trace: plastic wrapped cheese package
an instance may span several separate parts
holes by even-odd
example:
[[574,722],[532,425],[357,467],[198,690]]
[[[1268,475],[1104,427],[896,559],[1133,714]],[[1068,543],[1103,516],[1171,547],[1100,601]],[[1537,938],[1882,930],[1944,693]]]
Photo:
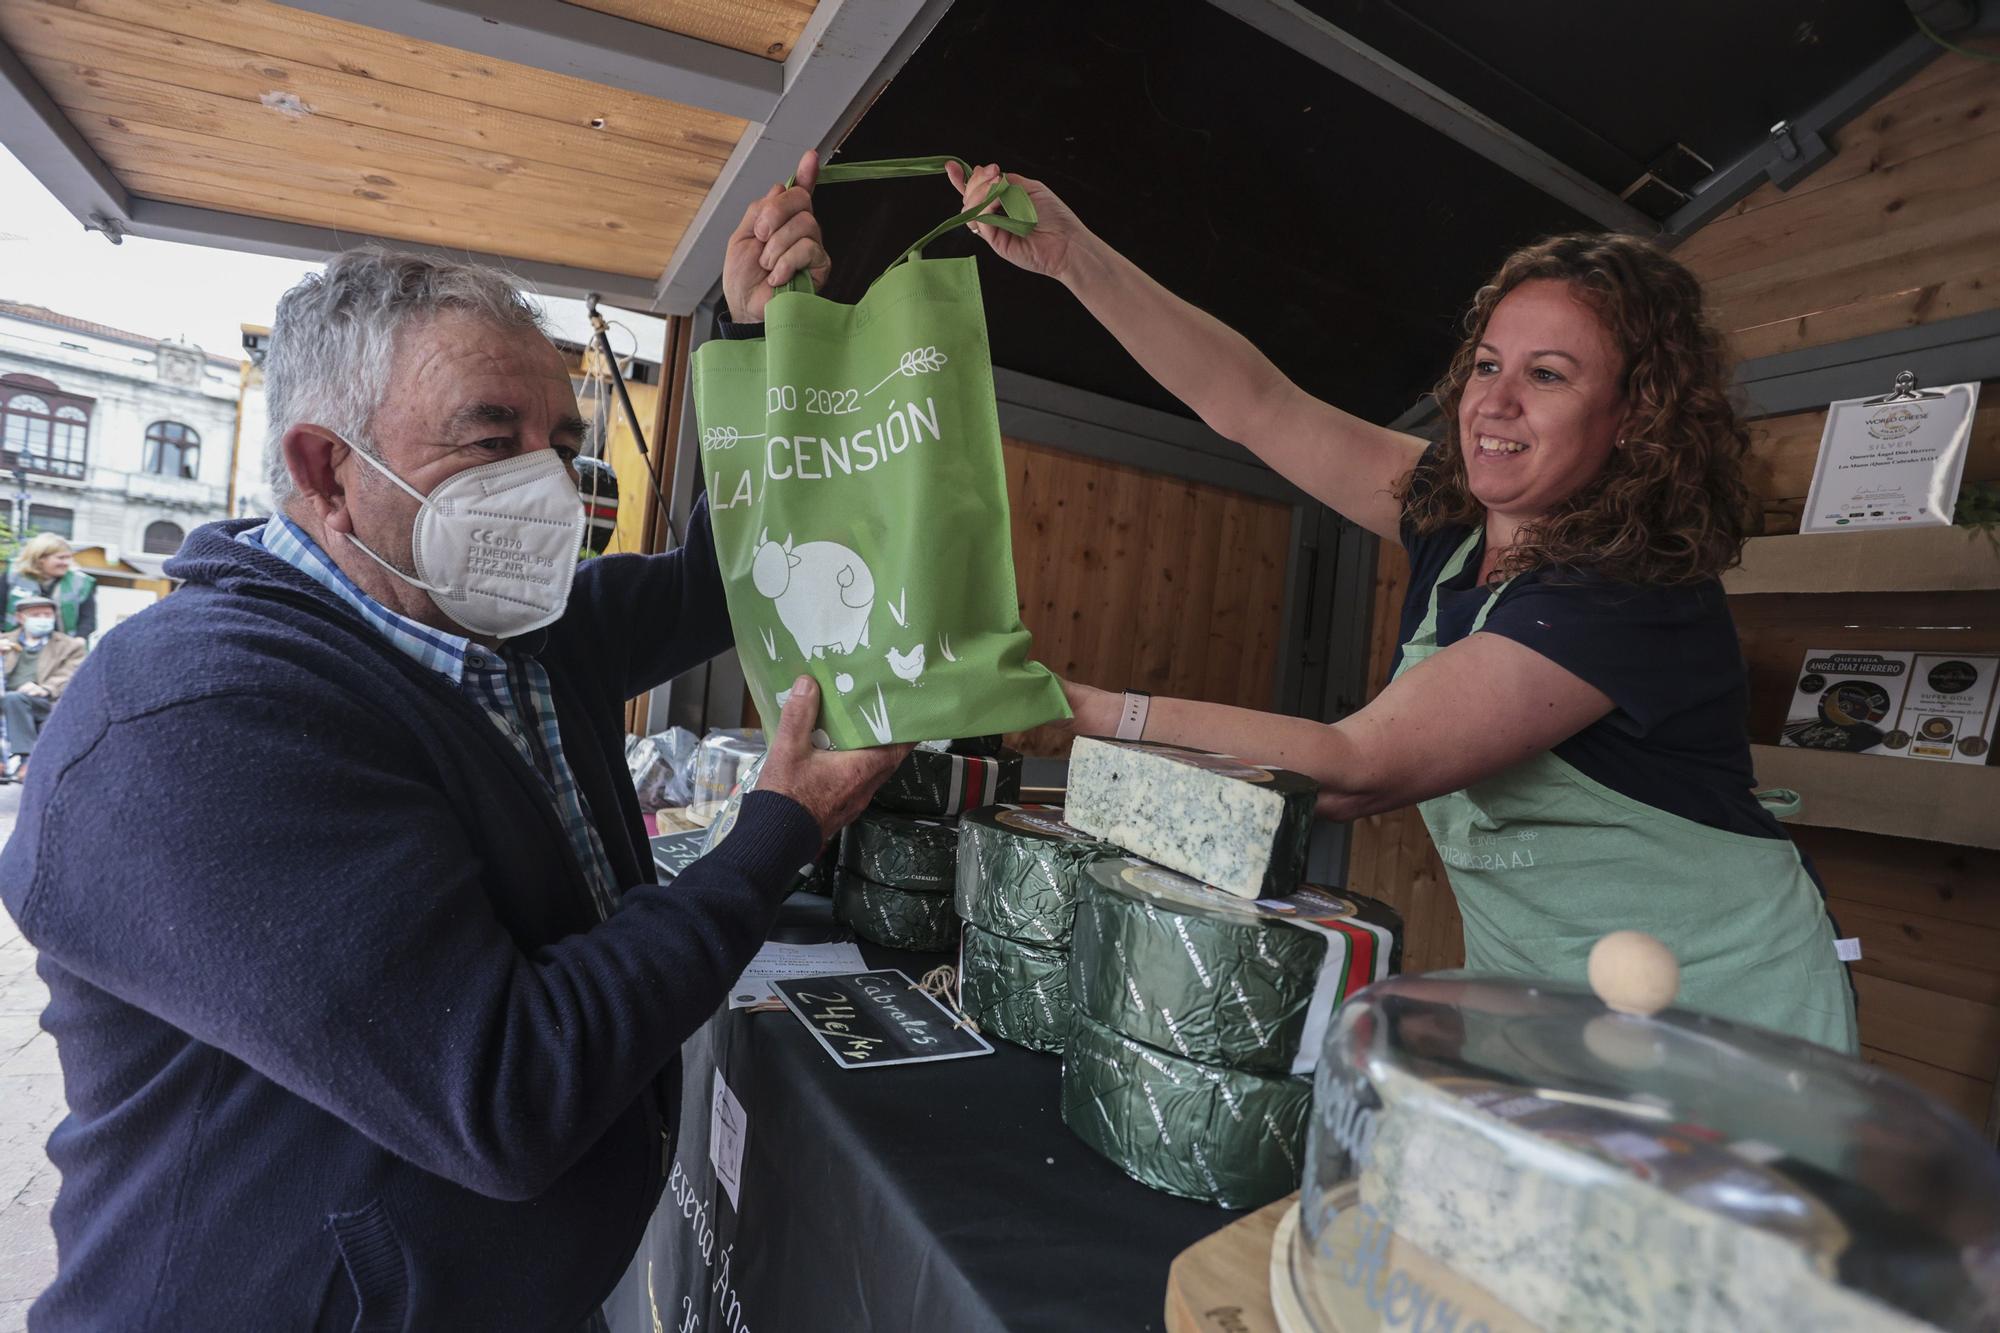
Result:
[[960,844],[957,861],[956,906],[961,918],[983,930],[1029,943],[1067,947],[1084,872],[1094,862],[1123,855],[1117,848],[1065,824],[1060,805],[995,805],[968,813],[959,822]]

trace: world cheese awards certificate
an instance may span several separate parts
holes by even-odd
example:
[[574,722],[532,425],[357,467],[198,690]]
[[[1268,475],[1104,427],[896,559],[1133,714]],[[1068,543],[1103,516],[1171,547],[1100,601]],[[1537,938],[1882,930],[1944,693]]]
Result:
[[1801,528],[1806,533],[1951,524],[1970,439],[1979,386],[1976,382],[1923,391],[1909,390],[1883,396],[1831,402]]

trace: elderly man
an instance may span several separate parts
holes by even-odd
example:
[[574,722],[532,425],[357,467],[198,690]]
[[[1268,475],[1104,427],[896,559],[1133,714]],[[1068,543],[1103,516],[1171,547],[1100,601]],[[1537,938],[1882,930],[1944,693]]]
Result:
[[[568,467],[582,432],[564,362],[502,275],[411,254],[342,255],[282,299],[267,361],[276,516],[199,528],[168,568],[185,586],[111,635],[78,675],[38,749],[16,836],[0,858],[0,895],[40,954],[70,1111],[48,1143],[64,1182],[53,1215],[60,1271],[30,1315],[34,1329],[573,1329],[593,1327],[659,1196],[674,1146],[681,1042],[713,1012],[766,933],[789,881],[895,766],[900,749],[831,754],[810,747],[818,699],[806,680],[791,695],[761,780],[726,840],[668,887],[656,886],[621,746],[622,703],[719,652],[731,641],[707,512],[698,506],[680,551],[575,562],[584,519]],[[753,207],[728,263],[732,309],[755,317],[778,271],[826,263],[798,188]]]
[[86,655],[86,641],[58,630],[58,605],[52,597],[32,592],[16,600],[17,628],[0,636],[0,673],[5,674],[5,696],[0,698],[0,713],[4,713],[6,759],[0,767],[0,783],[24,779],[41,727]]

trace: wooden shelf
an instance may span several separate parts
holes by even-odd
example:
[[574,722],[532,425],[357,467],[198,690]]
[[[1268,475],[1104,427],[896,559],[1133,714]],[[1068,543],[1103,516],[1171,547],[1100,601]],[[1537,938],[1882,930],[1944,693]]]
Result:
[[1803,799],[1801,813],[1785,822],[1839,828],[1978,847],[2000,848],[2000,768],[1885,756],[1860,755],[1769,745],[1752,745],[1752,755],[1759,788],[1782,787],[1798,791]]
[[1846,533],[1800,534],[1755,538],[1745,544],[1741,566],[1724,575],[1723,584],[1728,594],[1819,593],[2000,590],[2000,551],[1987,534],[1967,528],[1926,527]]

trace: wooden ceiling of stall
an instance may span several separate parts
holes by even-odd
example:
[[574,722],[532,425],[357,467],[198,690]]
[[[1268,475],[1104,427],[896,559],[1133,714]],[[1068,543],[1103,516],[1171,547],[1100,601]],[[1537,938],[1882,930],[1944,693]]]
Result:
[[[740,119],[332,20],[261,0],[0,0],[0,40],[10,45],[128,190],[137,196],[404,240],[651,277],[660,274],[746,126]],[[590,0],[589,7],[776,59],[788,53],[814,8],[811,0]]]

